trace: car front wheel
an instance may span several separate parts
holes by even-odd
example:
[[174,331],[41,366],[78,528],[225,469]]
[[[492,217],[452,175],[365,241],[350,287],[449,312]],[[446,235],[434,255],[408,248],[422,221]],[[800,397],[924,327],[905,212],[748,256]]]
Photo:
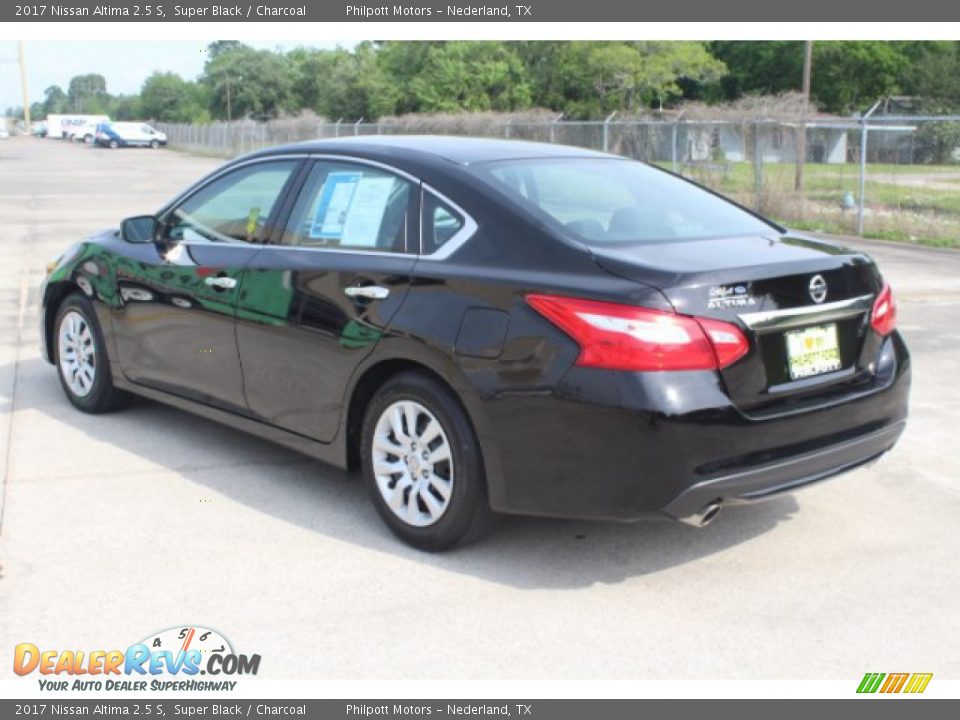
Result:
[[468,543],[480,537],[488,528],[492,517],[487,496],[481,453],[470,423],[455,394],[425,374],[406,372],[391,379],[377,392],[367,410],[362,433],[363,470],[374,503],[381,517],[395,534],[410,545],[427,551],[440,551]]
[[73,294],[66,298],[60,307],[57,315],[54,336],[56,359],[61,384],[70,402],[81,410],[91,413],[109,412],[122,406],[126,396],[114,387],[104,343],[92,304],[80,294]]

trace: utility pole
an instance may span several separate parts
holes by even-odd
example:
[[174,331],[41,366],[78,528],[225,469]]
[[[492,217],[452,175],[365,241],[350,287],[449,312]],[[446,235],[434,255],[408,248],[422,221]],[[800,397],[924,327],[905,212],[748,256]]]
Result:
[[18,41],[18,54],[23,103],[24,131],[29,135],[31,131],[30,102],[24,50],[24,45],[23,41]]
[[229,74],[226,74],[226,96],[227,108],[228,122],[232,122],[231,90],[230,79]]
[[803,189],[803,178],[806,149],[806,121],[809,108],[812,67],[813,40],[805,40],[802,86],[802,114],[797,136],[796,147],[796,156],[795,190],[799,191]]

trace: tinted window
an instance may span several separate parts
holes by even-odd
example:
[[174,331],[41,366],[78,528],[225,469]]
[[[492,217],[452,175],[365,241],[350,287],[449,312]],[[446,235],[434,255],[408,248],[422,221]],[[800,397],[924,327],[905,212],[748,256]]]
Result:
[[311,247],[392,252],[405,252],[407,247],[408,223],[413,184],[386,171],[362,165],[323,161],[314,166],[298,198],[283,236],[284,244]]
[[531,209],[548,216],[588,243],[615,243],[688,239],[763,233],[770,234],[772,226],[730,203],[688,182],[652,167],[632,161],[615,159],[582,159],[562,158],[512,161],[475,166],[475,171],[503,192],[520,200]]
[[249,242],[263,242],[269,233],[268,222],[283,189],[298,161],[275,161],[249,166],[233,171],[212,182],[186,200],[168,215],[166,235],[170,238],[189,241],[206,240],[212,241],[237,240]]
[[440,248],[445,244],[464,227],[464,219],[461,214],[435,196],[427,191],[424,195],[423,228],[423,253],[429,254]]

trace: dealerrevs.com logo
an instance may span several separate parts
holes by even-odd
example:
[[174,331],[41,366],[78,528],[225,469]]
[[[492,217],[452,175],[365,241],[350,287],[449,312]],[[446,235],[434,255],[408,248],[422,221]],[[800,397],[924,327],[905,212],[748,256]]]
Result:
[[84,690],[131,691],[159,690],[174,691],[232,691],[238,683],[232,677],[258,674],[260,654],[237,654],[229,640],[215,630],[198,626],[170,628],[150,635],[122,650],[71,650],[41,649],[33,643],[21,643],[15,646],[13,668],[16,675],[27,676],[36,672],[43,677],[37,679],[41,690],[54,691]]

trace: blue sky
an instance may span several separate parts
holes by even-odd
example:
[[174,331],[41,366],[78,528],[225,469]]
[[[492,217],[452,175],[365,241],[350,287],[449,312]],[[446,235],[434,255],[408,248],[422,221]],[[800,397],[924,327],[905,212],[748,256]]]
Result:
[[[188,79],[193,79],[202,71],[206,55],[205,50],[209,41],[26,41],[25,51],[31,102],[42,101],[44,90],[54,84],[60,85],[66,92],[71,76],[97,72],[106,78],[108,91],[112,94],[127,94],[139,91],[144,79],[156,70],[175,72]],[[8,107],[22,105],[16,41],[0,41],[0,114]],[[300,45],[321,48],[335,48],[335,43],[268,42],[248,42],[256,48],[288,50]],[[349,48],[354,43],[342,43]]]

